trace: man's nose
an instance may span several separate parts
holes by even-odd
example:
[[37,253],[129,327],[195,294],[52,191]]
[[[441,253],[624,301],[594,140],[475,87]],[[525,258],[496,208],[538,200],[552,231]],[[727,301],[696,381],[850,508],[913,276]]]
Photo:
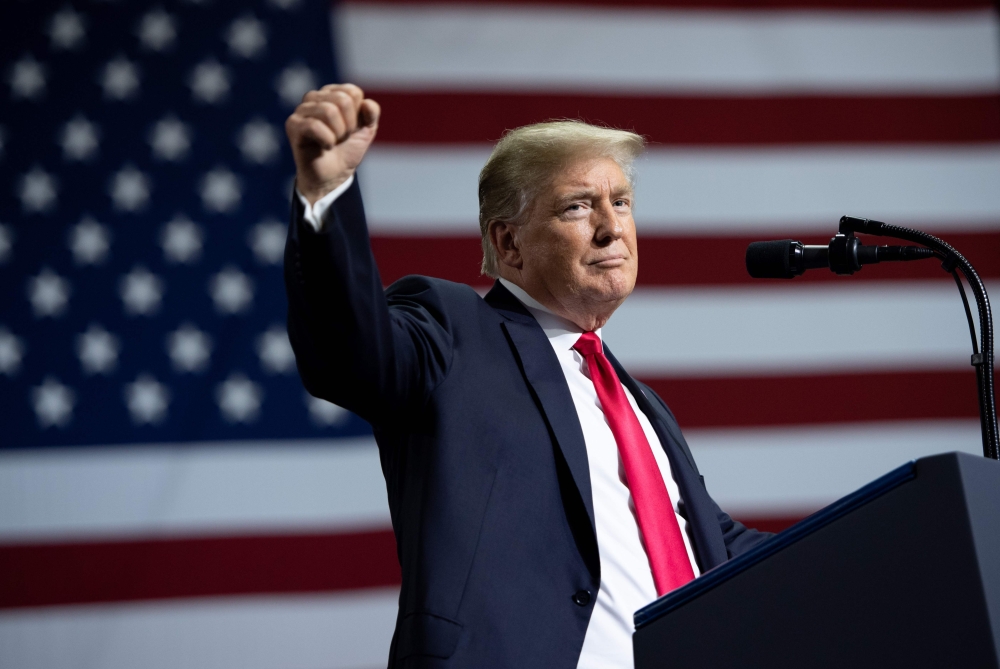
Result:
[[615,241],[624,235],[625,228],[616,211],[611,201],[602,201],[599,207],[595,207],[593,220],[595,225],[595,233],[594,237],[596,242],[602,245]]

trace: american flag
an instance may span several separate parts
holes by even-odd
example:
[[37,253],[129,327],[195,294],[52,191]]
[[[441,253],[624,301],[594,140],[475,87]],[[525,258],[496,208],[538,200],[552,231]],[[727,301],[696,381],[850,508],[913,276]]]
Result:
[[639,287],[604,329],[607,343],[631,372],[658,391],[678,415],[713,496],[732,514],[762,529],[779,529],[911,458],[951,449],[980,453],[975,383],[961,302],[949,277],[933,262],[871,267],[848,279],[817,270],[790,283],[751,282],[742,265],[747,242],[776,237],[824,243],[844,213],[925,229],[946,239],[970,258],[996,295],[1000,273],[1000,19],[986,0],[662,0],[486,3],[350,2],[333,6],[300,0],[116,2],[8,2],[0,13],[0,450],[0,667],[362,668],[385,664],[400,581],[381,474],[369,427],[356,416],[303,394],[285,331],[281,263],[293,166],[281,124],[306,89],[331,81],[354,81],[383,106],[381,131],[359,174],[384,283],[413,272],[486,286],[479,273],[476,177],[493,143],[507,127],[570,116],[636,130],[652,143],[638,167]]

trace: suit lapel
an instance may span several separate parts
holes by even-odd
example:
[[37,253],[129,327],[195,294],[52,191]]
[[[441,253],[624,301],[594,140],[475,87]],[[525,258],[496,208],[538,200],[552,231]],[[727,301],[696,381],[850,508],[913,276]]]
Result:
[[546,420],[550,427],[585,507],[590,523],[590,528],[596,538],[592,493],[585,439],[571,394],[559,362],[542,328],[517,299],[497,281],[485,300],[506,318],[502,325],[519,357],[525,378],[537,397]]
[[[497,281],[484,299],[504,317],[503,327],[519,357],[525,377],[536,396],[578,490],[589,518],[591,531],[596,539],[592,492],[585,440],[573,400],[560,365],[542,328],[518,300]],[[714,504],[700,481],[695,464],[685,449],[681,447],[683,438],[676,423],[663,417],[636,382],[605,346],[605,352],[622,382],[629,390],[653,427],[667,456],[683,502],[683,512],[689,523],[695,550],[703,572],[727,560],[727,552],[719,527]]]
[[678,426],[671,420],[667,420],[656,410],[639,385],[626,371],[605,345],[605,353],[614,367],[619,378],[636,399],[636,403],[650,421],[670,462],[672,473],[684,504],[683,514],[688,520],[694,545],[703,572],[726,561],[727,553],[715,511],[715,506],[701,482],[694,463],[685,449],[680,446],[683,440]]

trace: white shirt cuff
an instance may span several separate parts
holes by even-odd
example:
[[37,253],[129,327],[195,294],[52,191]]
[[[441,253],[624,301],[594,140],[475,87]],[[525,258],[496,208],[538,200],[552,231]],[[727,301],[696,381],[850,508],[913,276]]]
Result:
[[344,193],[352,184],[354,180],[354,175],[351,175],[348,179],[332,191],[321,198],[311,205],[301,193],[296,188],[296,194],[300,200],[304,208],[304,219],[318,232],[322,231],[325,214],[338,197]]

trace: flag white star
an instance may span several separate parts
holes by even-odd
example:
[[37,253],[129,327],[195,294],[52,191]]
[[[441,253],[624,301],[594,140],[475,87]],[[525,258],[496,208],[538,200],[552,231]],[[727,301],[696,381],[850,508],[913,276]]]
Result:
[[275,127],[260,118],[255,118],[243,126],[237,137],[236,143],[246,161],[259,164],[265,164],[273,161],[280,150],[279,134]]
[[310,69],[301,63],[297,63],[288,66],[282,70],[277,79],[275,86],[277,93],[286,106],[294,107],[299,104],[306,93],[317,88],[317,77]]
[[238,176],[227,168],[219,166],[210,171],[203,176],[200,183],[200,194],[205,210],[223,213],[230,213],[239,207],[242,197],[242,183]]
[[350,414],[346,409],[322,399],[314,397],[305,392],[304,397],[312,422],[321,427],[327,427],[346,422]]
[[15,99],[25,99],[34,101],[42,97],[46,91],[46,80],[47,74],[45,66],[37,61],[32,55],[27,54],[14,64],[11,68],[8,80],[11,87],[11,96]]
[[124,398],[133,422],[138,425],[147,424],[160,424],[166,417],[171,395],[168,388],[163,384],[158,382],[153,376],[144,373],[138,375],[135,382],[126,384],[124,390]]
[[162,228],[160,239],[160,244],[166,260],[172,263],[192,263],[198,260],[201,254],[203,242],[203,233],[201,228],[182,214],[178,214]]
[[192,134],[191,128],[172,115],[168,115],[156,123],[150,131],[148,138],[154,157],[160,160],[171,161],[180,161],[186,157],[190,149]]
[[109,181],[108,193],[116,210],[128,212],[136,212],[142,210],[148,202],[150,196],[151,182],[148,176],[131,165],[127,164],[114,174]]
[[259,263],[267,265],[274,265],[280,263],[283,258],[286,235],[286,226],[275,219],[265,219],[251,228],[247,237],[247,242]]
[[279,9],[287,11],[290,10],[297,9],[299,5],[301,0],[269,0],[269,3]]
[[208,365],[212,348],[212,339],[206,333],[189,323],[184,323],[176,330],[168,335],[166,341],[166,349],[176,373],[198,373],[204,371]]
[[251,278],[233,266],[227,266],[209,279],[208,290],[214,302],[217,312],[223,315],[237,314],[247,310],[251,305],[254,294],[254,284]]
[[92,123],[79,113],[74,118],[64,125],[59,137],[59,143],[62,147],[64,159],[70,161],[87,161],[93,159],[98,154],[100,132],[96,124]]
[[76,399],[76,395],[74,391],[51,376],[46,376],[42,384],[32,389],[31,395],[36,418],[40,428],[45,429],[53,426],[60,427],[66,427],[72,420],[72,414]]
[[51,317],[60,317],[67,309],[71,288],[70,282],[46,267],[40,271],[38,275],[29,279],[27,289],[28,298],[31,304],[36,318]]
[[55,177],[38,166],[34,166],[31,170],[20,177],[17,190],[17,194],[21,201],[22,210],[27,213],[43,213],[48,212],[55,208],[57,200],[58,183]]
[[225,38],[231,52],[244,58],[254,58],[261,54],[267,45],[267,31],[264,23],[248,13],[234,20],[227,31]]
[[257,419],[263,398],[263,392],[259,385],[250,380],[244,375],[238,372],[232,374],[223,382],[216,387],[216,399],[222,415],[227,422],[234,423],[251,423]]
[[160,7],[146,13],[142,18],[136,31],[139,41],[144,48],[151,51],[162,52],[172,47],[176,39],[177,33],[177,21]]
[[86,36],[86,25],[85,16],[76,12],[71,8],[67,6],[52,16],[49,24],[48,35],[53,49],[72,50],[82,45]]
[[0,374],[10,377],[15,376],[19,371],[25,351],[25,347],[22,339],[10,332],[7,328],[0,326]]
[[106,259],[110,248],[111,236],[110,229],[88,216],[82,219],[79,223],[71,228],[68,238],[68,245],[73,255],[75,263],[79,265],[101,265]]
[[16,237],[13,227],[5,224],[0,224],[0,265],[5,263],[11,258],[14,241]]
[[87,375],[101,374],[106,375],[114,371],[117,365],[120,343],[119,338],[106,330],[98,324],[92,323],[85,332],[78,335],[76,339],[76,350],[83,372]]
[[119,293],[122,300],[125,312],[129,315],[152,315],[158,311],[164,290],[163,281],[141,265],[137,265],[127,274],[122,277],[119,282]]
[[103,89],[105,98],[112,100],[123,101],[133,98],[138,94],[140,82],[139,67],[122,55],[107,63],[99,76],[98,80]]
[[209,104],[221,103],[228,95],[231,86],[229,70],[214,59],[210,58],[197,65],[192,72],[189,78],[188,83],[192,91],[193,98],[198,102]]
[[269,374],[285,374],[295,370],[295,356],[289,341],[286,329],[279,325],[272,325],[269,329],[260,335],[256,341],[256,350],[260,359],[261,367]]

